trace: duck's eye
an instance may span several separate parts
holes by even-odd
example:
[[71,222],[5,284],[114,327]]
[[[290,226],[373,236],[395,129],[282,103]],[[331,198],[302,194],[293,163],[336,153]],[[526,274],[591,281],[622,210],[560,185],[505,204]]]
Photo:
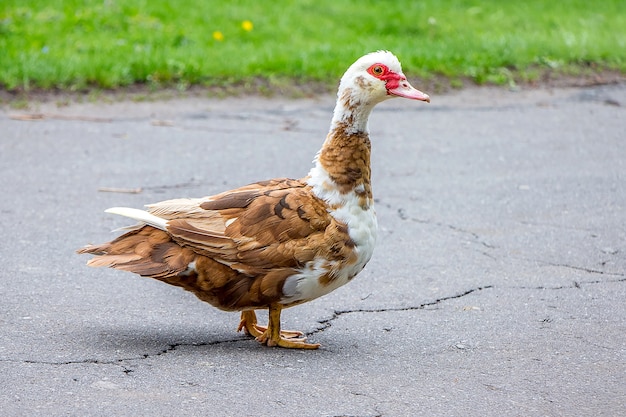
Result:
[[375,64],[371,66],[370,66],[367,71],[372,75],[377,78],[383,76],[388,72],[388,68],[385,65],[381,64]]

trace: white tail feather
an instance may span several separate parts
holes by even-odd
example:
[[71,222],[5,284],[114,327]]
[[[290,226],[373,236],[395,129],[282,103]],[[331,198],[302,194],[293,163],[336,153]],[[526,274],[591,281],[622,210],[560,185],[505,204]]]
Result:
[[119,215],[131,218],[162,230],[167,231],[167,220],[163,219],[143,210],[131,208],[121,207],[113,207],[105,210],[106,213],[110,213]]

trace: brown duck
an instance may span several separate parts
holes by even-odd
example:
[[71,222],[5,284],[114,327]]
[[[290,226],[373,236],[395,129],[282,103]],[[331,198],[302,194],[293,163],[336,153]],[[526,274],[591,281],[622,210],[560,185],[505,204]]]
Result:
[[[256,183],[209,197],[175,199],[148,205],[147,211],[129,208],[110,208],[107,212],[129,217],[141,222],[110,243],[86,246],[77,252],[96,255],[87,265],[97,267],[105,266],[132,272],[189,290],[199,298],[222,310],[242,312],[239,328],[263,344],[288,348],[317,349],[319,344],[307,343],[302,332],[281,330],[280,316],[282,309],[309,301],[328,293],[347,283],[363,269],[373,254],[377,233],[377,226],[370,180],[370,141],[368,131],[368,118],[375,105],[389,98],[399,97],[430,102],[429,96],[412,87],[404,76],[399,60],[390,52],[378,51],[364,56],[357,60],[342,77],[329,133],[308,175],[301,179],[275,179]],[[269,309],[269,321],[267,327],[257,324],[256,309]]]

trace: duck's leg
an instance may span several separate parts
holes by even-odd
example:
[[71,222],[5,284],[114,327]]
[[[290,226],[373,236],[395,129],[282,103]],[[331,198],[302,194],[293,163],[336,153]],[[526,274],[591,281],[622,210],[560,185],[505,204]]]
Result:
[[309,349],[315,349],[319,348],[320,344],[312,344],[304,342],[305,338],[297,339],[285,338],[280,329],[280,318],[282,307],[278,304],[271,304],[269,307],[269,319],[267,328],[261,335],[256,337],[257,341],[268,346],[277,346],[286,348]]
[[259,336],[266,330],[257,324],[257,319],[256,314],[254,310],[247,310],[241,312],[241,319],[237,331],[243,330],[245,334],[255,337],[255,338]]
[[[243,330],[245,334],[252,336],[256,338],[260,336],[267,331],[267,327],[258,325],[256,315],[254,310],[249,310],[241,312],[241,319],[237,331]],[[303,338],[304,334],[299,331],[285,330],[281,330],[280,335],[285,338],[302,338],[302,342],[307,338]]]

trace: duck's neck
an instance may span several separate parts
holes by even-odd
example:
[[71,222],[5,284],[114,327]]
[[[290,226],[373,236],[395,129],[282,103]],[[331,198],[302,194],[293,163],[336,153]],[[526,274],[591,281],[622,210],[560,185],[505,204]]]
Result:
[[313,187],[316,194],[331,203],[341,204],[350,195],[357,195],[362,208],[370,207],[372,200],[370,158],[371,148],[367,126],[369,117],[373,106],[359,101],[354,98],[350,90],[345,90],[339,95],[329,133],[315,160],[315,165],[309,174],[308,181]]
[[337,102],[333,114],[333,118],[331,122],[330,133],[336,130],[341,129],[348,133],[357,133],[361,132],[368,133],[368,120],[373,108],[377,104],[368,102],[366,98],[361,97],[357,90],[348,87],[340,90],[338,94]]

